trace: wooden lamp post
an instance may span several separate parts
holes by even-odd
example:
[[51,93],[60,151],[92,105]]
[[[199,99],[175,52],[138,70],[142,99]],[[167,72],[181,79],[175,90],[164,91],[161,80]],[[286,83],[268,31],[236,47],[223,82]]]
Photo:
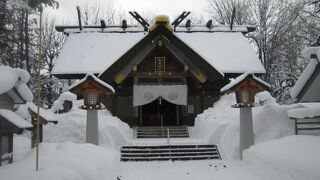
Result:
[[98,111],[100,109],[102,109],[101,104],[100,106],[101,100],[101,96],[111,94],[115,92],[113,88],[114,87],[112,87],[96,77],[93,73],[88,73],[85,77],[76,83],[69,87],[69,91],[77,95],[77,99],[84,99],[84,104],[82,108],[87,110],[87,115],[86,138],[86,143],[90,143],[94,144],[99,145]]
[[242,159],[243,150],[248,148],[254,144],[254,136],[252,116],[252,109],[255,105],[254,100],[255,102],[255,97],[256,93],[267,90],[271,87],[269,84],[256,77],[253,73],[245,73],[237,78],[233,81],[221,89],[221,93],[228,93],[235,92],[236,96],[236,104],[231,106],[235,108],[240,108],[240,140],[239,151],[240,159]]

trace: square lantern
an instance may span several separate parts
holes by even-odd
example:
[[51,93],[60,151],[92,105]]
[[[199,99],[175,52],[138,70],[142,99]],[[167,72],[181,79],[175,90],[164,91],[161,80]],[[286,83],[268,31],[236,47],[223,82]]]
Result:
[[236,102],[237,104],[233,106],[235,107],[250,107],[254,106],[255,98],[256,93],[266,90],[270,88],[269,84],[256,77],[253,73],[246,73],[238,77],[230,83],[221,89],[221,92],[229,94],[231,92],[235,92],[236,98]]
[[77,95],[77,99],[84,99],[84,104],[82,108],[85,109],[101,109],[101,104],[100,106],[101,100],[101,96],[105,95],[109,95],[114,93],[114,88],[109,85],[101,80],[93,74],[89,72],[85,77],[75,84],[69,87],[69,91]]

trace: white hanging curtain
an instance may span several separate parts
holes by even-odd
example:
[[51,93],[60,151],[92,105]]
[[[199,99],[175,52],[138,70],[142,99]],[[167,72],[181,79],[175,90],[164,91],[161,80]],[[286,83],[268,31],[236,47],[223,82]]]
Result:
[[155,100],[159,97],[161,97],[167,101],[174,104],[181,105],[187,105],[187,94],[188,90],[187,85],[134,85],[133,88],[133,106],[139,106],[144,105],[150,103]]

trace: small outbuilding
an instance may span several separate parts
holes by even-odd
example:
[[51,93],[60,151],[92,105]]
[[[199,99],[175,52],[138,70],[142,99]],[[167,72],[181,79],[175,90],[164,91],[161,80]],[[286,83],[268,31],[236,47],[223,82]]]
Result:
[[[47,110],[47,111],[41,108],[39,110],[39,142],[42,142],[43,140],[43,125],[50,123],[58,124],[58,120],[57,118],[51,111]],[[29,113],[31,116],[31,122],[34,127],[38,126],[37,125],[37,119],[38,115],[37,110],[37,106],[33,103],[29,102],[31,103],[27,103]],[[32,134],[31,145],[33,147],[35,147],[36,139],[36,131],[35,133],[36,128],[34,128],[34,130]]]
[[14,112],[15,108],[13,107],[17,104],[24,104],[32,101],[33,97],[32,93],[26,84],[30,78],[29,74],[25,71],[20,69],[16,69],[4,66],[0,66],[0,154],[1,156],[0,165],[4,163],[12,163],[13,157],[13,136],[15,132],[17,134],[22,133],[23,129],[31,129],[34,127],[30,123],[23,119]]
[[309,47],[303,50],[302,54],[305,58],[311,60],[301,75],[290,92],[291,97],[294,98],[295,102],[300,104],[299,108],[288,110],[288,116],[290,119],[295,121],[295,134],[297,134],[301,131],[320,130],[320,46],[315,46],[313,47]]

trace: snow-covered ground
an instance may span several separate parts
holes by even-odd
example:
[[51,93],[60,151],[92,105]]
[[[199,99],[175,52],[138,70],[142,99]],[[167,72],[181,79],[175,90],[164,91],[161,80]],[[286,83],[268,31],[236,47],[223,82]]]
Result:
[[[21,159],[11,164],[0,167],[0,179],[7,180],[67,180],[83,180],[87,179],[94,180],[115,180],[119,173],[120,166],[119,159],[119,152],[111,149],[104,148],[89,144],[76,144],[71,142],[55,143],[41,143],[39,149],[40,158],[39,162],[40,166],[39,172],[35,170],[36,151],[35,148],[28,152],[19,152],[19,150],[28,149],[27,147],[20,147],[27,144],[21,138],[14,138],[22,144],[16,144],[14,148],[18,153],[13,154]],[[25,157],[21,157],[22,153],[26,153]]]
[[14,163],[0,167],[0,179],[52,179],[56,180],[63,179],[73,180],[84,179],[110,179],[114,180],[118,177],[123,180],[159,180],[166,179],[179,180],[197,179],[210,180],[214,179],[239,180],[245,179],[254,180],[292,180],[297,179],[316,180],[320,179],[320,160],[317,154],[320,150],[320,136],[294,136],[294,123],[288,119],[287,111],[302,106],[300,105],[278,105],[267,92],[259,94],[257,102],[263,101],[264,106],[253,108],[253,114],[255,138],[256,145],[245,151],[244,160],[240,161],[238,157],[239,131],[239,110],[230,106],[236,103],[234,94],[222,96],[220,100],[196,118],[195,127],[189,127],[191,138],[171,139],[170,144],[217,144],[223,160],[145,162],[120,162],[119,155],[119,147],[125,145],[168,144],[168,139],[135,139],[131,128],[116,117],[112,116],[107,110],[100,110],[99,115],[99,125],[100,147],[85,143],[86,112],[77,108],[82,102],[75,102],[74,108],[70,112],[56,115],[59,120],[58,124],[48,124],[44,126],[44,142],[40,147],[40,172],[35,172],[35,149],[30,149],[30,134],[27,133],[14,137]]

